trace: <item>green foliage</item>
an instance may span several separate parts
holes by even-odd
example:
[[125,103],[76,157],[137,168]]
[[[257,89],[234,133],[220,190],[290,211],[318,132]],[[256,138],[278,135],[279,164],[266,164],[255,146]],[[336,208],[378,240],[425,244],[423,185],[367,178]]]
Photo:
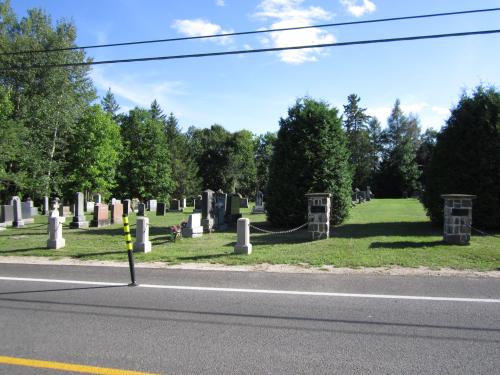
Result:
[[236,191],[246,195],[252,193],[255,189],[256,170],[254,156],[254,141],[250,132],[246,131],[240,131],[235,133],[231,133],[219,125],[213,125],[209,128],[202,129],[190,128],[188,132],[189,144],[198,164],[202,183],[203,189],[221,190],[231,192]]
[[[187,136],[182,133],[175,116],[171,113],[164,121],[164,132],[168,142],[171,155],[171,169],[173,185],[172,195],[176,198],[189,197],[197,196],[201,191],[201,179],[198,175],[199,171],[195,160],[189,148]],[[158,105],[159,112],[162,112]],[[152,104],[152,110],[154,108]]]
[[120,130],[119,126],[113,121],[110,114],[103,111],[100,106],[96,105],[88,108],[78,122],[77,127],[71,139],[70,147],[72,151],[68,156],[69,171],[66,184],[67,196],[79,190],[88,194],[94,192],[101,193],[105,199],[109,198],[112,189],[116,186],[117,167],[122,149]]
[[110,88],[109,87],[104,97],[101,102],[101,105],[104,111],[110,115],[111,115],[114,120],[116,120],[118,111],[120,107],[115,98],[114,94],[112,93]]
[[[24,171],[26,178],[23,185],[14,186],[14,190],[22,190],[33,198],[50,193],[60,194],[66,178],[67,170],[68,143],[74,133],[76,124],[84,110],[95,97],[93,87],[88,75],[89,67],[80,66],[54,69],[22,69],[3,72],[0,76],[0,85],[11,89],[11,100],[13,104],[12,119],[19,129],[24,128],[25,132],[21,144],[22,157],[19,162],[19,170]],[[36,9],[29,10],[27,16],[18,20],[10,8],[10,4],[6,2],[0,5],[2,18],[0,29],[0,50],[7,51],[34,50],[71,47],[75,46],[76,30],[73,24],[61,21],[54,26],[51,19],[42,10]],[[88,62],[82,50],[73,50],[47,54],[0,55],[0,66],[22,66]]]
[[420,129],[417,116],[406,116],[401,109],[399,98],[395,103],[394,107],[388,121],[388,129],[383,132],[382,137],[384,141],[384,150],[379,172],[377,176],[377,180],[375,192],[377,196],[386,197],[400,197],[406,193],[409,195],[420,188],[419,182],[420,172],[416,159],[416,155],[419,145]]
[[280,126],[271,163],[266,207],[268,212],[268,218],[273,225],[283,227],[293,226],[305,223],[307,216],[307,206],[306,193],[328,192],[332,194],[332,201],[331,219],[334,224],[342,222],[348,215],[351,198],[351,178],[348,161],[349,154],[347,148],[345,136],[337,109],[329,107],[326,103],[308,98],[301,98],[288,111],[288,117],[280,120]]
[[159,121],[153,119],[149,111],[141,108],[135,108],[124,116],[121,128],[124,150],[120,168],[119,187],[122,196],[135,197],[143,200],[154,198],[168,200],[172,189],[170,152],[168,142],[163,130],[163,124]]
[[256,179],[256,185],[257,190],[261,190],[267,196],[267,189],[269,178],[269,170],[275,144],[277,137],[276,133],[267,132],[266,134],[257,136],[255,139],[255,144],[254,149],[255,149]]
[[475,226],[486,228],[500,228],[500,93],[496,88],[479,86],[470,96],[463,94],[456,108],[453,109],[450,117],[439,135],[429,163],[425,186],[424,202],[429,216],[436,223],[441,223],[443,219],[443,201],[440,194],[458,193],[478,195],[473,205],[473,221]]

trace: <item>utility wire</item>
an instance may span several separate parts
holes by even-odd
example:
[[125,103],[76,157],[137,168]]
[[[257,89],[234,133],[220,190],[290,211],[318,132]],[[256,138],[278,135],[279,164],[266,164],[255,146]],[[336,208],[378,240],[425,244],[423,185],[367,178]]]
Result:
[[44,53],[77,50],[134,45],[158,43],[179,41],[214,38],[265,33],[307,29],[314,28],[321,28],[342,26],[375,23],[387,22],[416,19],[447,16],[489,12],[500,11],[500,8],[489,8],[485,9],[480,9],[440,13],[427,14],[377,19],[336,23],[322,24],[310,26],[293,27],[251,31],[227,33],[199,36],[158,39],[139,41],[125,42],[105,44],[80,46],[39,50],[30,50],[0,53],[0,56],[9,55],[14,55],[30,53]]
[[43,65],[34,65],[22,67],[12,67],[0,69],[0,72],[19,70],[40,69],[64,67],[71,67],[110,64],[136,62],[167,60],[190,58],[195,58],[219,56],[256,53],[306,49],[358,45],[419,40],[469,36],[474,35],[483,35],[500,33],[500,29],[495,30],[489,30],[442,34],[422,35],[405,37],[381,39],[364,40],[347,42],[322,44],[270,48],[246,50],[225,51],[206,53],[149,57],[95,61],[90,61],[75,63],[49,64]]

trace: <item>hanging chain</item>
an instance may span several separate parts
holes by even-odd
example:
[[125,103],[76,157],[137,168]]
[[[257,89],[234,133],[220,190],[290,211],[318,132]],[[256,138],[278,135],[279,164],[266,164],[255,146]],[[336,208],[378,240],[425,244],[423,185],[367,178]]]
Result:
[[484,236],[488,236],[498,238],[500,238],[500,236],[487,233],[471,226],[472,225],[468,225],[469,227],[470,228],[475,231],[483,235]]
[[258,231],[269,234],[277,234],[275,235],[282,234],[288,234],[299,230],[303,228],[308,225],[308,222],[306,222],[306,223],[296,228],[290,229],[291,230],[279,231],[272,231],[260,228],[257,227],[251,224],[250,223],[250,227]]

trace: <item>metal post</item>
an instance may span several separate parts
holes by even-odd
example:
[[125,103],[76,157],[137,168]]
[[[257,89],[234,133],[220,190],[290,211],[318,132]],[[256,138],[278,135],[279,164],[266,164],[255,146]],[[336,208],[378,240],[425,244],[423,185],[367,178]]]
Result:
[[131,277],[131,282],[128,286],[136,286],[137,284],[135,280],[135,270],[133,253],[132,248],[132,241],[130,233],[130,228],[128,218],[129,217],[125,214],[122,215],[123,219],[123,223],[124,237],[125,239],[128,256],[129,265]]

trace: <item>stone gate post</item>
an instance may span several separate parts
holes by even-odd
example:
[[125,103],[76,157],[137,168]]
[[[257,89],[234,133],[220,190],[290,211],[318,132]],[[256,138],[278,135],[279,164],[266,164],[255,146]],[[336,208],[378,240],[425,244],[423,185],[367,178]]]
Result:
[[317,240],[329,238],[330,225],[331,195],[330,193],[310,193],[306,195],[308,202],[308,230],[311,234],[312,240]]

